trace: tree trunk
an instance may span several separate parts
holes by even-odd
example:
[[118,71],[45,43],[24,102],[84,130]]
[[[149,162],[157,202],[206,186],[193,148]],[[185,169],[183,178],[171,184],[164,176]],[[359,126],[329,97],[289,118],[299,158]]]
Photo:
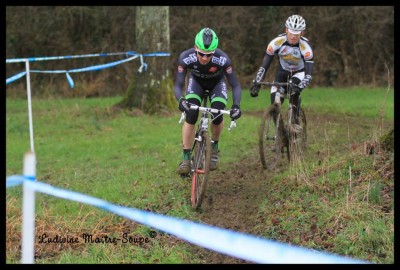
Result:
[[[176,109],[177,106],[173,91],[173,80],[169,70],[171,58],[167,56],[149,56],[144,58],[144,62],[147,63],[147,70],[143,70],[141,73],[137,72],[130,82],[124,99],[115,106],[126,109],[135,109],[147,114],[165,114]],[[169,10],[169,6],[136,6],[136,43],[137,47],[132,50],[142,54],[157,52],[170,52]],[[139,59],[135,62],[138,63],[137,68],[141,65]]]

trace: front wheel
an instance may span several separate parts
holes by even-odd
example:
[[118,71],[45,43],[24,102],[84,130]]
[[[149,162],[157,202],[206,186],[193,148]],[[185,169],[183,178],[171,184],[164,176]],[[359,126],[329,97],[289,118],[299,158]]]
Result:
[[201,141],[197,141],[194,149],[193,156],[192,180],[191,201],[192,207],[197,210],[201,205],[203,200],[207,183],[209,177],[211,158],[211,140],[208,134],[208,132],[204,131],[201,137]]
[[289,145],[290,161],[293,165],[300,161],[304,159],[304,153],[307,146],[307,122],[304,110],[300,107],[299,116],[299,123],[298,125],[294,124],[290,124],[289,133]]
[[283,148],[284,145],[282,132],[283,128],[282,126],[283,122],[281,117],[280,108],[279,106],[272,105],[263,113],[262,119],[259,130],[259,150],[260,160],[264,169],[274,169],[284,149]]

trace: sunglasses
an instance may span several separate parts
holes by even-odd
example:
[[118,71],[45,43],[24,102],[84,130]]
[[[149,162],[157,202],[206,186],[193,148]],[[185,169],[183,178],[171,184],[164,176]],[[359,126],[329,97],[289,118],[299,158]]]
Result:
[[206,54],[199,51],[196,52],[198,53],[200,57],[202,57],[206,56],[207,58],[211,57],[214,53],[210,53]]

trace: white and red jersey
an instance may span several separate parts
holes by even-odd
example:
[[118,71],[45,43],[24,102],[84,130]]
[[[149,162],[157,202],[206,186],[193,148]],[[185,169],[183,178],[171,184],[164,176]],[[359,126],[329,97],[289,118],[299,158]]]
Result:
[[313,56],[314,58],[313,50],[307,38],[302,36],[298,44],[292,45],[288,42],[286,34],[282,34],[272,40],[268,45],[266,50],[266,54],[273,56],[277,54],[279,58],[279,62],[282,69],[287,71],[294,72],[304,70],[305,66],[305,62],[313,62]]

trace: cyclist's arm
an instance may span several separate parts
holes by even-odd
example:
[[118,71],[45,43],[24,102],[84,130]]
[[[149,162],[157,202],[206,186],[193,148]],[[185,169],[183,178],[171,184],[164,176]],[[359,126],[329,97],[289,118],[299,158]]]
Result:
[[240,106],[242,91],[240,83],[236,75],[236,74],[235,70],[234,72],[231,66],[229,66],[229,67],[225,69],[225,72],[227,80],[232,89],[232,92],[233,104]]
[[307,38],[303,37],[301,37],[300,42],[300,48],[304,48],[301,51],[302,56],[304,60],[305,78],[308,82],[304,85],[306,86],[311,82],[313,69],[314,61],[314,55],[312,47]]
[[186,68],[180,65],[178,65],[178,69],[176,75],[174,89],[174,93],[177,100],[178,100],[182,97],[184,93],[183,89],[185,84],[185,81],[187,70]]
[[305,64],[305,75],[309,75],[312,76],[313,67],[314,63],[313,61],[305,61],[304,66]]
[[262,63],[257,73],[256,77],[256,81],[259,82],[263,81],[270,66],[272,62],[274,55],[270,55],[267,53],[265,53],[265,55],[263,59]]
[[262,82],[265,78],[267,72],[273,60],[275,53],[277,53],[285,41],[285,37],[282,35],[280,35],[274,39],[270,41],[265,51],[265,55],[264,55],[262,63],[257,73],[255,81],[258,82]]

